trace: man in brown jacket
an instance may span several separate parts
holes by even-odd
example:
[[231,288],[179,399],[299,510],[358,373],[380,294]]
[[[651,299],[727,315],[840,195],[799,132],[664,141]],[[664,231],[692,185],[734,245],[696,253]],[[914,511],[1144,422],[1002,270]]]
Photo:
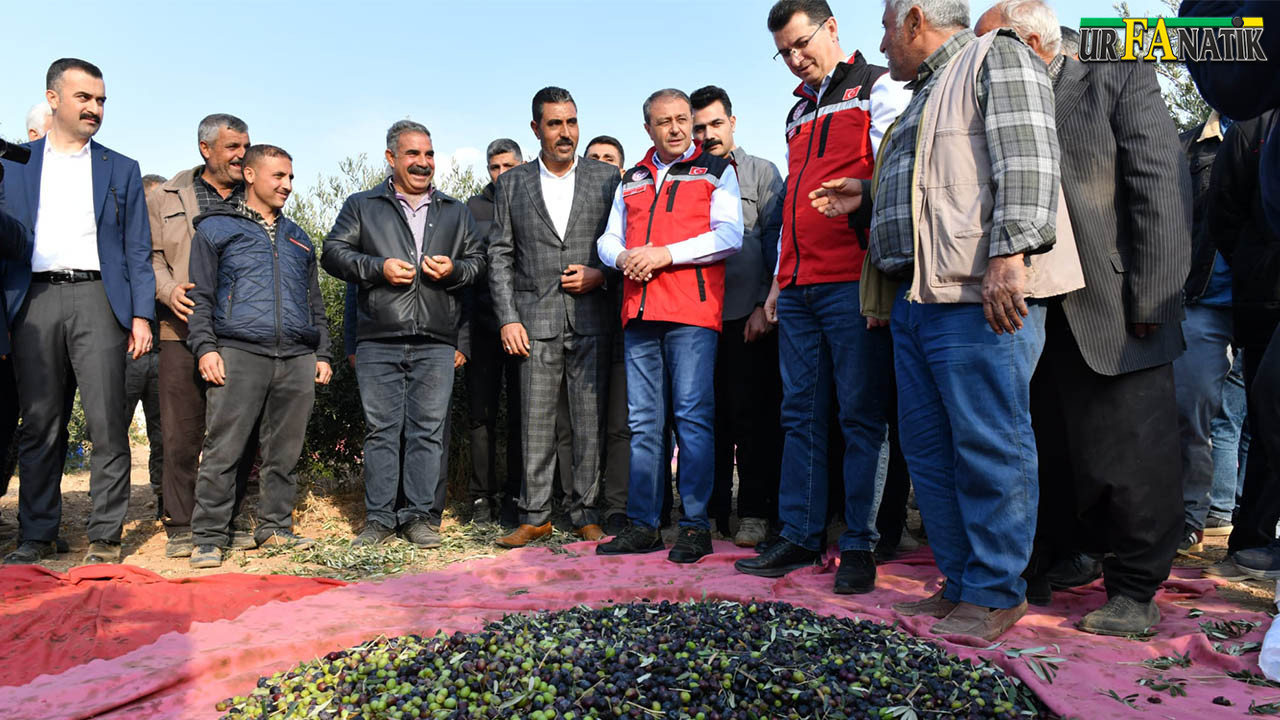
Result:
[[[152,261],[156,279],[157,316],[160,327],[159,386],[161,414],[165,436],[162,487],[167,536],[166,557],[189,557],[192,551],[191,521],[199,457],[205,434],[206,384],[199,376],[196,360],[186,345],[187,321],[195,304],[187,294],[195,286],[189,281],[188,266],[195,218],[214,205],[242,191],[243,176],[242,161],[250,142],[246,123],[229,114],[212,114],[201,120],[198,130],[198,146],[205,163],[180,173],[147,195],[153,246]],[[245,449],[237,480],[237,507],[243,494],[257,449],[256,431]],[[231,539],[232,547],[240,549],[255,547],[251,533],[235,531]]]

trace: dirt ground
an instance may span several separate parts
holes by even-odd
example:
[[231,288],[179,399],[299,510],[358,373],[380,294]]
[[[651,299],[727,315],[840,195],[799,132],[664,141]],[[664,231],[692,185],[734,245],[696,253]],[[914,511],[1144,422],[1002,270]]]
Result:
[[[506,552],[492,543],[504,530],[495,524],[473,524],[463,515],[465,507],[458,504],[446,511],[442,528],[443,548],[423,551],[401,540],[366,550],[351,550],[349,540],[363,524],[363,495],[358,491],[323,496],[304,489],[295,518],[297,533],[321,540],[314,549],[302,552],[252,550],[233,553],[220,569],[192,570],[186,558],[170,559],[164,556],[165,534],[162,524],[155,519],[156,504],[147,478],[147,449],[144,444],[133,448],[131,501],[124,532],[124,561],[167,577],[184,577],[226,572],[265,574],[321,575],[348,580],[375,579],[407,572],[420,572],[474,559],[491,557]],[[46,567],[63,572],[79,564],[88,544],[84,524],[89,512],[88,472],[64,476],[62,534],[71,549],[44,562]],[[1218,592],[1247,610],[1274,612],[1274,582],[1248,581],[1221,586]],[[18,488],[16,478],[0,501],[0,552],[7,552],[16,545]],[[1174,564],[1179,567],[1205,567],[1225,557],[1226,537],[1206,538],[1204,551],[1191,557],[1178,557]],[[553,548],[577,538],[558,528],[548,542]],[[918,528],[919,517],[913,512],[908,524]]]

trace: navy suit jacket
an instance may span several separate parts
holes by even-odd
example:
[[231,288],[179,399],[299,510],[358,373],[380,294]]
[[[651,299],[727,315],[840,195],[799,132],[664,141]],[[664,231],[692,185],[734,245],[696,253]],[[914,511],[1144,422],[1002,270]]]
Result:
[[[134,316],[152,321],[155,316],[155,278],[151,263],[152,242],[138,163],[91,140],[92,184],[97,230],[98,260],[107,297],[118,322],[125,329],[130,329]],[[6,319],[11,327],[22,309],[31,280],[31,249],[39,204],[40,183],[45,139],[29,143],[31,161],[25,165],[4,161],[3,192],[6,212],[19,226],[8,233],[20,232],[25,238],[27,248],[22,258],[4,262],[2,282]]]
[[[29,261],[31,250],[31,242],[28,234],[23,232],[21,224],[7,213],[4,188],[0,183],[0,270],[10,262]],[[4,297],[0,294],[0,355],[7,355],[11,349],[8,328],[7,314],[4,310]]]

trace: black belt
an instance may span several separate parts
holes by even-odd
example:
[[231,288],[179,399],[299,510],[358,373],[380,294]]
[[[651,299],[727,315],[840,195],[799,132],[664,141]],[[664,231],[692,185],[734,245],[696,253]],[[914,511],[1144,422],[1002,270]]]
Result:
[[69,270],[59,270],[57,271],[36,272],[31,275],[34,282],[42,282],[52,284],[62,284],[101,280],[101,273],[97,271]]

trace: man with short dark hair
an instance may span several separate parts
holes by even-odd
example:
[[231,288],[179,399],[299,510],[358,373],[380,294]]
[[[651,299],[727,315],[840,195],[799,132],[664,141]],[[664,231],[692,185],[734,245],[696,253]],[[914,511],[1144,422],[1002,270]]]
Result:
[[[251,144],[246,123],[234,115],[214,112],[201,120],[197,129],[197,144],[203,164],[180,172],[151,192],[147,199],[152,242],[151,263],[156,279],[156,304],[160,338],[158,360],[160,412],[166,437],[162,475],[162,494],[165,513],[166,557],[188,557],[192,551],[191,523],[200,454],[206,430],[206,384],[197,373],[197,360],[186,343],[189,317],[194,308],[189,268],[195,218],[242,190],[244,154]],[[258,449],[256,433],[248,434],[237,477],[237,506],[243,497]],[[234,549],[253,548],[252,534],[235,529],[229,544]]]
[[733,541],[740,547],[753,547],[767,538],[770,524],[777,522],[777,500],[783,437],[779,417],[781,398],[777,337],[763,307],[770,291],[782,223],[782,205],[785,186],[777,168],[768,160],[747,154],[734,140],[736,121],[728,93],[718,86],[706,86],[691,94],[694,137],[707,153],[732,160],[737,171],[741,195],[744,231],[742,249],[725,261],[725,299],[723,325],[715,364],[715,482],[710,511],[722,534],[728,534],[736,453],[738,482],[737,503],[739,526]]
[[[326,271],[343,280],[359,283],[356,365],[367,429],[364,447],[366,525],[352,544],[362,546],[383,543],[400,529],[406,539],[423,548],[439,547],[443,507],[437,495],[442,464],[444,426],[452,391],[461,315],[461,293],[485,271],[483,242],[465,205],[434,187],[435,156],[430,134],[422,124],[404,119],[391,125],[386,136],[386,158],[392,173],[383,184],[347,198],[325,242],[322,263]],[[402,481],[406,505],[397,511],[394,504]]]
[[609,165],[577,156],[578,132],[577,106],[568,90],[547,86],[533,97],[531,128],[542,146],[537,160],[514,169],[497,180],[494,226],[489,245],[490,286],[500,327],[503,350],[520,359],[521,424],[524,474],[520,503],[520,527],[496,542],[502,547],[520,547],[551,533],[550,512],[555,476],[557,405],[563,391],[567,395],[572,441],[572,485],[564,490],[567,513],[580,538],[599,541],[604,535],[597,513],[609,356],[610,307],[603,269],[593,245],[604,230],[618,177]]
[[101,70],[84,60],[65,58],[53,62],[46,76],[46,96],[54,114],[49,135],[31,144],[30,164],[4,163],[6,209],[33,242],[29,260],[4,264],[3,281],[23,429],[20,435],[20,546],[6,557],[5,563],[33,563],[53,555],[61,516],[60,483],[64,459],[59,438],[70,418],[65,398],[71,382],[78,386],[92,443],[90,490],[93,505],[88,528],[89,545],[85,563],[118,562],[130,490],[130,458],[124,384],[125,354],[139,357],[151,348],[155,277],[147,261],[151,245],[138,163],[91,141],[102,124],[106,94]]
[[625,155],[621,142],[612,136],[602,135],[594,138],[588,142],[585,153],[588,158],[616,166],[620,172],[625,171]]
[[327,384],[331,378],[330,341],[314,246],[307,235],[281,212],[292,190],[292,157],[283,149],[270,145],[254,145],[243,156],[244,194],[216,205],[197,218],[190,259],[193,305],[187,342],[198,361],[198,373],[208,384],[208,422],[192,520],[193,546],[189,564],[195,569],[221,566],[223,550],[229,548],[236,491],[235,477],[248,436],[259,428],[262,456],[255,545],[306,548],[313,542],[293,534],[292,515],[296,498],[295,468],[303,446],[316,384]]
[[677,541],[667,557],[674,563],[692,563],[713,552],[708,510],[714,479],[714,360],[724,301],[724,259],[740,250],[743,230],[737,173],[729,161],[706,152],[692,137],[692,108],[687,94],[670,87],[651,94],[642,107],[646,130],[654,144],[639,165],[626,172],[614,196],[607,227],[597,242],[600,260],[623,273],[622,321],[624,325],[631,455],[627,510],[631,524],[595,551],[604,555],[657,552],[666,549],[660,534],[668,405],[672,406],[680,455],[679,480],[683,514]]

